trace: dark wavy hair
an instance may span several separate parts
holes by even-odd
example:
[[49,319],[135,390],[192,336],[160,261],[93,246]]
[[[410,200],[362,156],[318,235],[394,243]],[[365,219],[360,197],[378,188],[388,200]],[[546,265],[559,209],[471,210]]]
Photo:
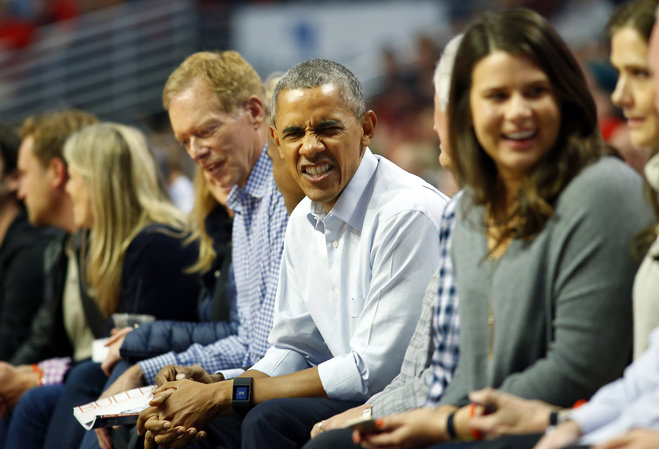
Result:
[[657,0],[638,0],[622,4],[615,9],[610,18],[604,30],[603,37],[605,40],[605,45],[610,49],[610,41],[614,33],[623,28],[630,27],[637,31],[644,40],[648,43],[655,20],[655,11],[657,7]]
[[[565,43],[548,21],[533,11],[520,8],[485,14],[467,28],[457,54],[452,80],[448,114],[451,147],[456,149],[454,157],[460,182],[467,187],[472,196],[474,205],[485,205],[495,225],[501,229],[495,247],[509,238],[532,239],[542,230],[546,222],[554,213],[554,202],[566,185],[586,166],[599,158],[605,147],[599,132],[595,104],[580,66]],[[506,203],[506,192],[493,160],[483,149],[474,132],[470,102],[470,92],[474,67],[483,58],[498,51],[526,57],[533,61],[548,77],[560,108],[561,125],[554,147],[533,167],[523,181],[513,211]]]

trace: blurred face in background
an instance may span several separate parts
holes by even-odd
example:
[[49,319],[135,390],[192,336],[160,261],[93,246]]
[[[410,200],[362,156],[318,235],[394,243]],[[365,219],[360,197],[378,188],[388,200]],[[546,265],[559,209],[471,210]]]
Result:
[[632,145],[637,148],[655,147],[659,142],[659,117],[654,107],[655,87],[648,61],[648,45],[638,31],[631,27],[624,27],[613,33],[611,41],[611,63],[618,72],[619,76],[615,89],[611,97],[614,104],[622,109],[630,134]]
[[49,217],[51,213],[51,201],[55,187],[54,173],[47,167],[43,167],[41,163],[33,153],[34,140],[32,136],[26,136],[23,140],[20,147],[17,162],[17,166],[19,175],[18,188],[18,197],[23,200],[28,213],[29,221],[35,225],[47,225],[51,224]]
[[433,128],[437,134],[439,141],[440,154],[439,155],[439,162],[442,167],[454,173],[454,166],[449,145],[448,126],[448,117],[445,110],[442,109],[441,102],[439,98],[439,94],[435,91],[434,98],[434,107]]

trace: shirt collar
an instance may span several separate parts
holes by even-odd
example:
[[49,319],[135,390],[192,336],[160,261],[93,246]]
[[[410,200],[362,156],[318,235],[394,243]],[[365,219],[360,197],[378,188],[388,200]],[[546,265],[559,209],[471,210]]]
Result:
[[267,154],[268,143],[266,143],[256,163],[249,175],[243,187],[234,184],[228,196],[227,201],[228,207],[234,210],[238,210],[239,206],[239,200],[241,196],[246,195],[256,198],[262,198],[267,192],[268,182],[271,177],[272,171],[272,164],[270,159]]
[[379,163],[379,159],[367,148],[366,148],[358,169],[339,196],[337,201],[329,214],[326,213],[322,204],[314,201],[311,202],[308,217],[312,224],[315,226],[318,220],[324,220],[325,217],[330,214],[348,224],[357,230],[361,231],[365,214],[367,209],[367,205],[370,199],[372,191],[371,181]]

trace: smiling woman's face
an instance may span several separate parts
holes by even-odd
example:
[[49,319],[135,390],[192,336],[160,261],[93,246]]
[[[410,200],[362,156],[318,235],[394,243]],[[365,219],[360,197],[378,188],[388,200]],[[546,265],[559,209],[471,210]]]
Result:
[[482,58],[473,69],[470,96],[471,114],[474,131],[480,144],[488,155],[493,159],[499,173],[505,183],[509,181],[518,182],[552,149],[557,139],[561,123],[561,115],[559,105],[548,77],[536,64],[526,57],[507,53],[503,51],[496,51]]

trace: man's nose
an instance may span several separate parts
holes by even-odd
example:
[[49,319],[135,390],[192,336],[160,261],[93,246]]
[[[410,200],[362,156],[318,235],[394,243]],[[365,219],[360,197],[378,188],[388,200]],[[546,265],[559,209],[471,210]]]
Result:
[[198,139],[193,137],[190,140],[188,144],[187,151],[189,155],[195,162],[199,162],[205,158],[209,154],[210,150],[207,146],[203,144],[203,142]]
[[300,152],[306,157],[313,157],[316,153],[324,151],[324,145],[316,134],[312,133],[306,133],[303,139],[302,147]]

